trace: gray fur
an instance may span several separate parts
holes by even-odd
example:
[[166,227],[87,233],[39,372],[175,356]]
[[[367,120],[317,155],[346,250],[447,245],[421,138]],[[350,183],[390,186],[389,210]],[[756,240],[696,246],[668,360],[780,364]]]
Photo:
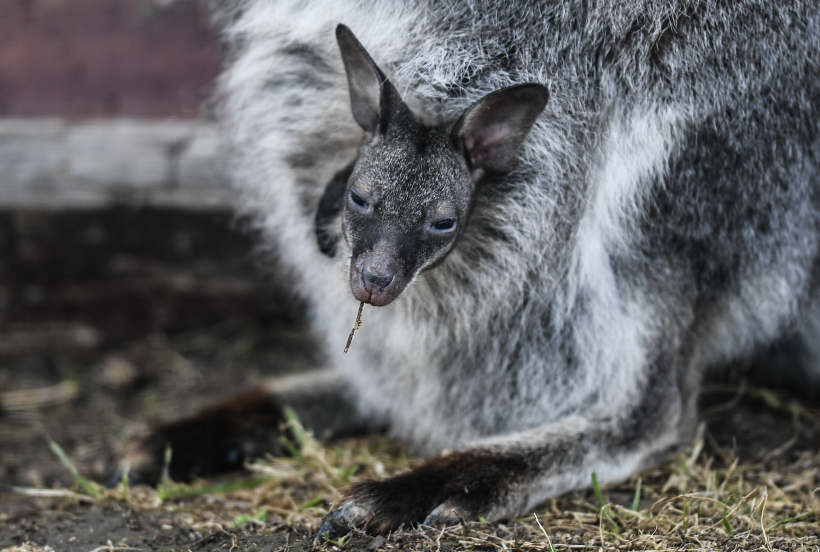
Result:
[[[588,485],[591,470],[606,482],[628,477],[664,450],[688,439],[693,427],[698,386],[704,369],[750,354],[808,320],[801,334],[818,331],[817,317],[806,310],[817,287],[820,193],[820,11],[817,2],[615,1],[494,2],[487,0],[408,2],[246,0],[224,27],[234,55],[221,80],[224,122],[233,153],[233,172],[243,207],[278,252],[294,291],[307,300],[317,333],[325,342],[331,366],[353,389],[363,414],[388,422],[394,433],[429,455],[447,448],[484,451],[496,458],[522,458],[527,471],[504,483],[508,492],[482,506],[479,513],[489,520],[520,514],[547,496]],[[357,309],[347,281],[351,251],[343,238],[332,261],[318,249],[313,223],[326,183],[355,159],[365,134],[352,117],[345,72],[333,33],[338,22],[348,24],[419,120],[431,125],[452,125],[469,105],[495,90],[526,82],[539,82],[549,88],[551,98],[508,173],[476,186],[471,213],[459,241],[440,263],[423,273],[389,306],[364,309],[364,323],[348,356],[340,354]],[[341,236],[341,217],[327,229]],[[410,206],[424,198],[399,198]],[[445,507],[459,509],[456,496]]]

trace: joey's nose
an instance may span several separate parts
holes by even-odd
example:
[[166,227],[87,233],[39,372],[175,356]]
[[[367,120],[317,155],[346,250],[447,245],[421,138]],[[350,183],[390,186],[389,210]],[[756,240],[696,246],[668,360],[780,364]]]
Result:
[[375,306],[385,306],[389,304],[399,296],[406,285],[400,265],[391,257],[384,255],[373,255],[365,259],[354,259],[350,268],[350,284],[353,295],[358,301],[362,301]]
[[377,293],[389,285],[392,281],[394,276],[393,273],[380,274],[371,272],[367,267],[364,267],[362,271],[362,276],[364,284],[368,291]]

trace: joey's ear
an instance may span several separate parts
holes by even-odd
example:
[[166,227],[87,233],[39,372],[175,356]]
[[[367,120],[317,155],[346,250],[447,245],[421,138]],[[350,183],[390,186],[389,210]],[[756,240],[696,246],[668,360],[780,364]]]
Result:
[[343,60],[348,80],[353,115],[358,124],[366,131],[374,133],[378,130],[382,113],[386,112],[387,92],[386,88],[389,84],[384,75],[358,40],[347,26],[339,24],[336,29],[336,36]]
[[466,110],[453,129],[452,136],[457,147],[463,147],[474,180],[479,180],[487,171],[494,172],[504,170],[513,159],[516,153],[545,107],[549,96],[547,88],[541,84],[529,83],[502,89],[489,94],[475,103]]

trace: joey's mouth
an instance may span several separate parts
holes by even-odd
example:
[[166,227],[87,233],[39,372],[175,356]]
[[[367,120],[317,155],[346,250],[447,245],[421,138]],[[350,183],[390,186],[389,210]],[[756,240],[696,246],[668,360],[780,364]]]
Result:
[[389,304],[399,297],[404,287],[392,284],[382,289],[373,289],[366,286],[360,281],[351,281],[351,291],[356,300],[364,302],[377,307],[385,306]]
[[385,306],[393,301],[393,298],[386,297],[382,294],[383,295],[372,294],[358,295],[354,293],[354,297],[356,297],[356,299],[377,307]]

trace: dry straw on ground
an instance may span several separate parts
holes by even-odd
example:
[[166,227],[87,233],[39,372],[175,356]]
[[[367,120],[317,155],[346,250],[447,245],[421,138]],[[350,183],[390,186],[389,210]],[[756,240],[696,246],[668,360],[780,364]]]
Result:
[[[373,538],[355,530],[347,537],[320,545],[330,550],[413,550],[437,552],[479,551],[642,550],[820,550],[820,450],[801,446],[797,437],[771,449],[759,461],[747,462],[731,449],[719,447],[704,423],[689,450],[621,485],[570,494],[550,501],[519,519],[498,523],[470,522],[447,528],[405,527],[385,537]],[[358,478],[390,476],[417,463],[397,444],[385,438],[359,439],[321,445],[291,418],[292,432],[301,448],[290,458],[265,458],[248,465],[249,474],[226,483],[213,481],[184,486],[166,482],[158,490],[121,487],[107,492],[107,497],[139,510],[161,509],[178,523],[204,534],[215,531],[230,535],[232,546],[243,549],[242,535],[284,534],[283,550],[311,548],[310,538],[345,487]],[[799,436],[801,428],[820,424],[812,412],[780,403],[761,391],[755,400],[759,403],[769,400],[769,408],[790,410]]]

